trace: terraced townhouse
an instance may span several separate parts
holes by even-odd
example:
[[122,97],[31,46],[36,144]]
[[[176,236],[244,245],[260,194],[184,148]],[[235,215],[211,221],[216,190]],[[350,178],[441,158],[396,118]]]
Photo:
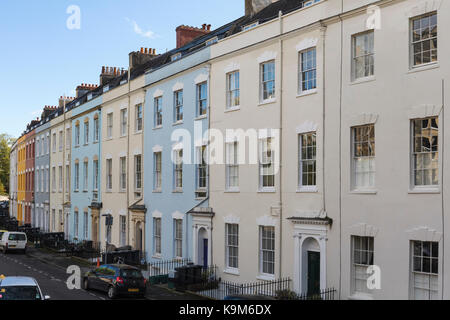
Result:
[[[444,58],[450,47],[444,32],[447,28],[450,3],[440,0],[309,0],[247,0],[246,15],[216,30],[189,28],[196,34],[184,42],[179,37],[178,48],[153,57],[153,51],[141,52],[144,61],[135,65],[131,56],[129,70],[67,104],[64,120],[52,119],[65,129],[74,128],[69,154],[55,161],[50,155],[50,168],[69,162],[70,186],[61,195],[69,196],[59,203],[70,208],[64,226],[71,239],[95,239],[103,244],[130,245],[142,251],[148,261],[188,258],[201,265],[218,265],[221,279],[242,283],[291,277],[295,292],[312,294],[328,288],[336,288],[340,299],[449,299],[446,244],[448,192],[444,187],[449,179],[443,146],[446,139],[445,97],[448,91],[449,64]],[[26,145],[33,141],[28,132],[16,142],[17,162],[17,218],[25,223],[30,217],[25,195],[26,175]],[[222,150],[214,149],[207,129],[213,129],[225,138]],[[86,131],[91,138],[96,118],[100,124],[99,143],[83,141]],[[368,288],[367,278],[379,266],[380,288]],[[230,129],[243,131],[246,141],[226,132]],[[224,154],[221,162],[205,162],[217,156],[216,152]],[[112,216],[112,225],[106,227],[106,216]],[[96,158],[101,174],[96,176]],[[50,209],[55,198],[50,193]]]

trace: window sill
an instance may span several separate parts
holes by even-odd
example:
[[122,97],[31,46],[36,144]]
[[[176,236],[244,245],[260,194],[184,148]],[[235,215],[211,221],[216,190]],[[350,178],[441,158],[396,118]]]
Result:
[[258,193],[276,193],[276,189],[274,188],[262,188],[258,190]]
[[162,260],[160,259],[162,259],[162,255],[160,254],[155,254],[151,257],[154,259]]
[[171,192],[173,193],[183,193],[183,190],[181,189],[176,189]]
[[179,120],[181,121],[177,121],[172,124],[172,126],[176,126],[181,125],[184,123],[183,120]]
[[276,99],[268,99],[266,100],[260,101],[260,104],[259,102],[258,106],[262,106],[270,104],[276,103]]
[[353,194],[373,194],[373,195],[377,194],[377,190],[369,190],[371,189],[363,190],[359,190],[355,189],[357,190],[352,190],[348,193]]
[[157,126],[153,128],[153,130],[157,130],[162,129],[163,126],[161,125],[159,126]]
[[240,189],[238,188],[230,188],[226,190],[225,189],[224,193],[240,193]]
[[347,298],[350,300],[374,300],[374,298],[371,294],[365,293],[356,292]]
[[120,138],[126,138],[127,137],[126,133],[125,135],[121,135]]
[[275,275],[263,274],[259,274],[256,278],[257,280],[268,281],[274,281],[275,279]]
[[199,121],[207,118],[207,117],[206,113],[205,115],[201,115],[196,117],[194,120],[195,121]]
[[314,94],[318,93],[317,87],[316,89],[307,90],[302,92],[297,95],[297,99],[298,98]]
[[318,189],[317,186],[312,186],[310,187],[299,187],[296,192],[299,193],[318,193]]
[[227,274],[238,276],[240,275],[239,270],[240,269],[230,268],[226,268],[223,272]]
[[351,81],[349,85],[356,85],[373,81],[377,80],[375,76],[369,76],[367,77],[359,78],[352,81]]
[[156,189],[158,190],[154,190],[151,192],[156,193],[162,193],[162,190],[160,189]]
[[138,135],[136,134],[142,134],[143,131],[142,130],[138,130],[137,132],[136,130],[134,134]]
[[224,112],[227,113],[238,111],[240,110],[240,104],[239,106],[235,106],[226,108]]
[[406,73],[408,74],[425,71],[435,69],[440,67],[439,62],[433,62],[431,63],[425,64],[417,66],[411,66],[409,71]]
[[418,187],[411,189],[407,192],[410,194],[440,194],[441,192],[440,188],[438,187],[433,187],[417,188]]

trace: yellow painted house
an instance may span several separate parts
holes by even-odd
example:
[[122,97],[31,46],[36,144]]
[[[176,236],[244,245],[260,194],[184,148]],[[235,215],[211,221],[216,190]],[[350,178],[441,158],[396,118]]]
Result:
[[25,143],[27,135],[24,135],[18,139],[17,146],[18,153],[17,156],[17,180],[18,178],[17,185],[17,219],[20,225],[23,224],[23,206],[25,199],[25,189],[26,185],[25,181],[26,159],[26,147]]

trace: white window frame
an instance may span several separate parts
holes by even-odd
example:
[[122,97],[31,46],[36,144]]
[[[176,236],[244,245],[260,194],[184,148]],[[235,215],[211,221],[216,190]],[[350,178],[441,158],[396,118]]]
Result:
[[89,168],[88,161],[84,161],[83,166],[83,189],[86,193],[88,190],[88,172]]
[[[439,46],[438,42],[439,30],[438,18],[437,11],[433,11],[425,14],[413,17],[410,20],[410,41],[409,39],[410,45],[410,68],[416,68],[439,63]],[[430,37],[424,40],[422,39],[414,42],[414,22],[417,20],[422,20],[422,19],[431,17],[436,15],[436,36],[434,37],[430,36]],[[422,63],[416,64],[415,61],[415,54],[414,45],[420,43],[422,44],[427,41],[430,41],[430,62],[423,62],[423,45],[420,47],[422,48],[421,55]],[[433,62],[431,44],[434,40],[437,44],[437,47],[433,50],[436,50],[436,60]]]
[[75,145],[77,148],[80,144],[80,126],[78,123],[75,127]]
[[[239,269],[239,224],[231,224],[227,223],[225,226],[225,263],[227,270],[233,270],[237,273]],[[231,259],[235,260],[236,264],[230,263]],[[235,249],[235,254],[230,253]]]
[[99,162],[98,160],[94,160],[93,163],[93,189],[94,191],[98,191],[99,185]]
[[120,110],[121,128],[121,137],[123,137],[127,135],[128,114],[128,111],[125,107],[124,109]]
[[[275,152],[276,152],[273,148],[273,143],[274,137],[268,137],[263,139],[259,139],[259,154],[258,158],[259,180],[259,187],[260,191],[265,191],[274,192],[276,184],[275,180],[276,176],[275,171]],[[264,185],[264,177],[273,176],[273,185]],[[269,166],[266,168],[271,168],[273,172],[272,176],[268,174],[266,176],[264,173],[264,166]],[[267,153],[265,156],[264,151],[266,148],[268,152],[271,146],[270,161],[263,161],[263,159],[268,160]],[[270,145],[268,144],[270,140]]]
[[123,247],[127,245],[127,241],[126,237],[127,231],[127,221],[126,216],[121,215],[120,218],[120,224],[119,222],[120,230],[120,237],[119,242],[120,240],[120,246]]
[[161,192],[162,188],[162,152],[154,152],[154,157],[153,155],[154,163],[154,179],[153,190],[156,192]]
[[[276,246],[275,233],[276,231],[274,226],[259,226],[259,274],[265,276],[272,277],[275,275],[276,261],[276,256],[275,258],[276,250]],[[264,231],[269,229],[272,231],[273,237],[264,237]],[[273,260],[269,260],[264,258],[264,253],[272,253],[273,257]],[[273,248],[267,247],[264,246],[264,240],[268,241],[272,241]],[[266,272],[268,271],[272,271],[265,268],[265,263],[269,264],[273,264],[273,272]]]
[[112,163],[112,159],[106,159],[106,167],[105,165],[106,171],[106,190],[110,192],[112,191],[112,185],[113,187],[112,178],[112,168],[113,164]]
[[[351,156],[352,160],[351,167],[352,168],[351,179],[352,183],[351,184],[352,191],[376,191],[376,139],[375,124],[367,124],[365,125],[356,126],[351,128],[351,135],[352,139],[351,148]],[[364,140],[356,141],[357,137],[358,136],[356,132],[358,130],[369,130],[368,140]],[[368,145],[367,146],[368,155],[364,155],[362,154],[358,156],[356,153],[357,148],[357,144],[363,145],[364,144]],[[360,174],[364,175],[368,175],[369,185],[359,185],[357,181]],[[366,161],[368,161],[368,166],[367,170],[361,170],[358,165],[358,161],[362,164]],[[373,133],[373,140],[372,142],[369,132]],[[360,151],[361,153],[364,152],[364,148],[361,145]],[[371,180],[374,183],[370,183]],[[372,128],[371,132],[370,128]]]
[[181,219],[174,219],[174,247],[174,257],[180,260],[183,256],[183,220]]
[[83,215],[83,228],[84,226],[83,235],[85,240],[88,240],[89,238],[88,229],[89,231],[89,221],[88,217],[89,215],[87,211],[85,211]]
[[142,103],[137,105],[136,106],[136,123],[135,132],[137,133],[142,132],[143,128],[143,107]]
[[[371,294],[372,292],[367,286],[367,280],[370,275],[366,273],[369,266],[374,265],[375,251],[375,241],[374,237],[360,236],[351,235],[351,290],[352,294]],[[367,242],[365,247],[366,249],[362,246],[363,242]],[[358,289],[358,283],[363,285]]]
[[141,191],[142,189],[142,155],[135,155],[134,160],[134,168],[135,176],[134,174],[135,180],[135,191]]
[[[267,61],[260,64],[260,103],[263,103],[272,102],[276,100],[276,64],[275,60],[269,60],[271,61]],[[273,65],[273,78],[271,79],[264,80],[264,74],[265,66],[270,66],[268,65]],[[265,99],[265,84],[271,83],[272,82],[273,84],[273,90],[272,95],[268,95]],[[268,73],[269,71],[265,72]]]
[[163,123],[163,111],[162,107],[163,101],[163,97],[161,96],[154,98],[154,126],[155,128],[159,128],[162,127]]
[[174,190],[178,192],[183,190],[183,149],[178,149],[180,150],[174,150],[174,162],[173,166],[174,182]]
[[[200,147],[195,148],[197,149],[197,160],[198,160],[195,166],[196,168],[196,190],[202,192],[206,193],[206,191],[208,187],[208,162],[206,158],[207,156],[207,147],[208,146],[204,145]],[[202,175],[202,170],[204,170],[204,177],[200,176]],[[202,180],[204,181],[204,186],[201,186]]]
[[100,131],[99,122],[99,118],[97,117],[98,118],[94,118],[94,138],[93,142],[97,142],[99,141]]
[[85,121],[87,122],[84,122],[84,143],[85,145],[89,144],[89,121]]
[[[375,35],[374,30],[370,30],[364,32],[352,35],[352,81],[355,81],[363,79],[370,78],[375,76]],[[369,51],[359,55],[356,54],[356,42],[360,37],[364,37],[368,42],[369,46],[370,44],[370,37],[372,37],[372,46],[373,44],[372,52]],[[357,76],[357,60],[364,58],[364,65],[365,71],[363,76]],[[367,63],[366,59],[372,57],[373,61],[373,65]],[[364,50],[371,50],[370,46]],[[367,70],[369,66],[369,73]],[[373,69],[370,68],[372,66]]]
[[[307,133],[303,133],[298,135],[298,191],[317,191],[317,136],[316,132],[309,132]],[[314,185],[304,181],[304,177],[303,164],[305,163],[309,163],[314,165],[314,171],[308,171],[308,174],[313,174],[314,180]],[[312,149],[313,154],[311,158],[303,158],[303,148]],[[311,146],[309,145],[305,147],[303,143],[303,137],[306,137],[310,135],[313,142]]]
[[160,256],[162,252],[162,241],[162,227],[161,229],[162,219],[160,218],[153,218],[153,254],[156,256]]
[[173,103],[174,107],[173,106],[174,114],[174,120],[173,118],[174,123],[179,123],[183,122],[183,103],[184,105],[183,96],[183,90],[181,89],[182,90],[174,91],[173,95],[174,95],[173,99]]
[[[298,67],[299,71],[298,80],[298,94],[300,95],[309,93],[317,90],[317,51],[315,46],[310,48],[306,49],[299,52],[299,63]],[[312,64],[310,68],[303,68],[304,64],[304,58],[306,58],[306,62],[310,61],[307,56],[310,52],[313,55],[311,64]],[[312,80],[313,84],[310,88],[304,88],[303,83],[308,83]],[[313,74],[313,76],[311,79],[305,80],[305,75],[310,75]]]
[[[226,184],[226,190],[230,192],[238,192],[239,190],[239,143],[236,141],[226,144],[226,162],[225,166]],[[236,185],[232,185],[231,180],[233,178],[237,181]],[[234,174],[232,178],[232,173]]]
[[58,168],[59,180],[59,192],[62,193],[63,189],[63,168],[61,164]]
[[107,114],[107,139],[112,139],[113,135],[113,114],[112,112]]
[[126,191],[127,187],[127,164],[126,157],[120,157],[119,162],[119,178],[120,176],[119,183],[119,187],[121,192],[122,192]]
[[[441,296],[439,294],[440,288],[439,283],[440,279],[440,265],[439,242],[423,241],[411,241],[410,252],[410,297],[412,300],[416,300],[416,290],[421,290],[428,293],[428,300],[440,300]],[[425,260],[429,260],[429,270],[424,269],[425,264]],[[420,261],[420,268],[416,264],[416,260]],[[425,247],[429,246],[429,252],[426,252]],[[433,266],[433,260],[435,260],[435,266]],[[420,244],[420,250],[419,246],[415,246]]]
[[[411,165],[411,170],[410,174],[411,178],[411,189],[421,191],[437,191],[440,189],[441,177],[439,176],[441,168],[440,167],[440,159],[441,155],[440,146],[440,139],[441,141],[439,126],[441,120],[439,116],[434,116],[430,117],[415,119],[411,119],[411,152],[410,159]],[[415,122],[418,121],[422,122],[428,120],[430,124],[430,131],[432,127],[432,119],[436,119],[437,129],[437,151],[433,151],[433,145],[431,144],[431,152],[415,152]],[[436,176],[438,180],[436,184],[416,184],[415,176],[416,172],[415,158],[415,154],[421,155],[425,156],[429,154],[431,158],[430,163],[430,167],[423,169],[433,172],[433,170],[437,170]],[[435,158],[437,159],[433,160],[433,153],[436,153]],[[422,175],[422,180],[425,179],[425,175]],[[421,133],[422,139],[424,137]],[[430,179],[432,182],[432,175]],[[434,163],[434,169],[433,166],[433,161]]]
[[[209,82],[206,81],[199,83],[196,86],[196,106],[197,117],[203,117],[207,115],[208,111],[208,83]],[[205,95],[207,96],[203,97],[201,95],[203,86],[205,86]],[[205,104],[204,108],[200,108],[204,101],[204,105]],[[204,111],[204,112],[201,111],[205,110]]]
[[227,110],[238,109],[240,106],[240,70],[236,70],[231,72],[227,73],[226,78],[226,83],[227,81],[226,88],[226,108]]

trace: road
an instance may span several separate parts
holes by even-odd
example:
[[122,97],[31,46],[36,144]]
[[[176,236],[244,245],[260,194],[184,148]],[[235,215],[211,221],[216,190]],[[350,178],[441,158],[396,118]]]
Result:
[[30,256],[17,253],[9,253],[6,255],[0,252],[0,274],[7,276],[27,276],[35,278],[39,284],[44,295],[49,295],[52,300],[107,300],[106,294],[94,291],[76,290],[70,290],[67,288],[66,281],[69,275],[62,269],[42,262]]

